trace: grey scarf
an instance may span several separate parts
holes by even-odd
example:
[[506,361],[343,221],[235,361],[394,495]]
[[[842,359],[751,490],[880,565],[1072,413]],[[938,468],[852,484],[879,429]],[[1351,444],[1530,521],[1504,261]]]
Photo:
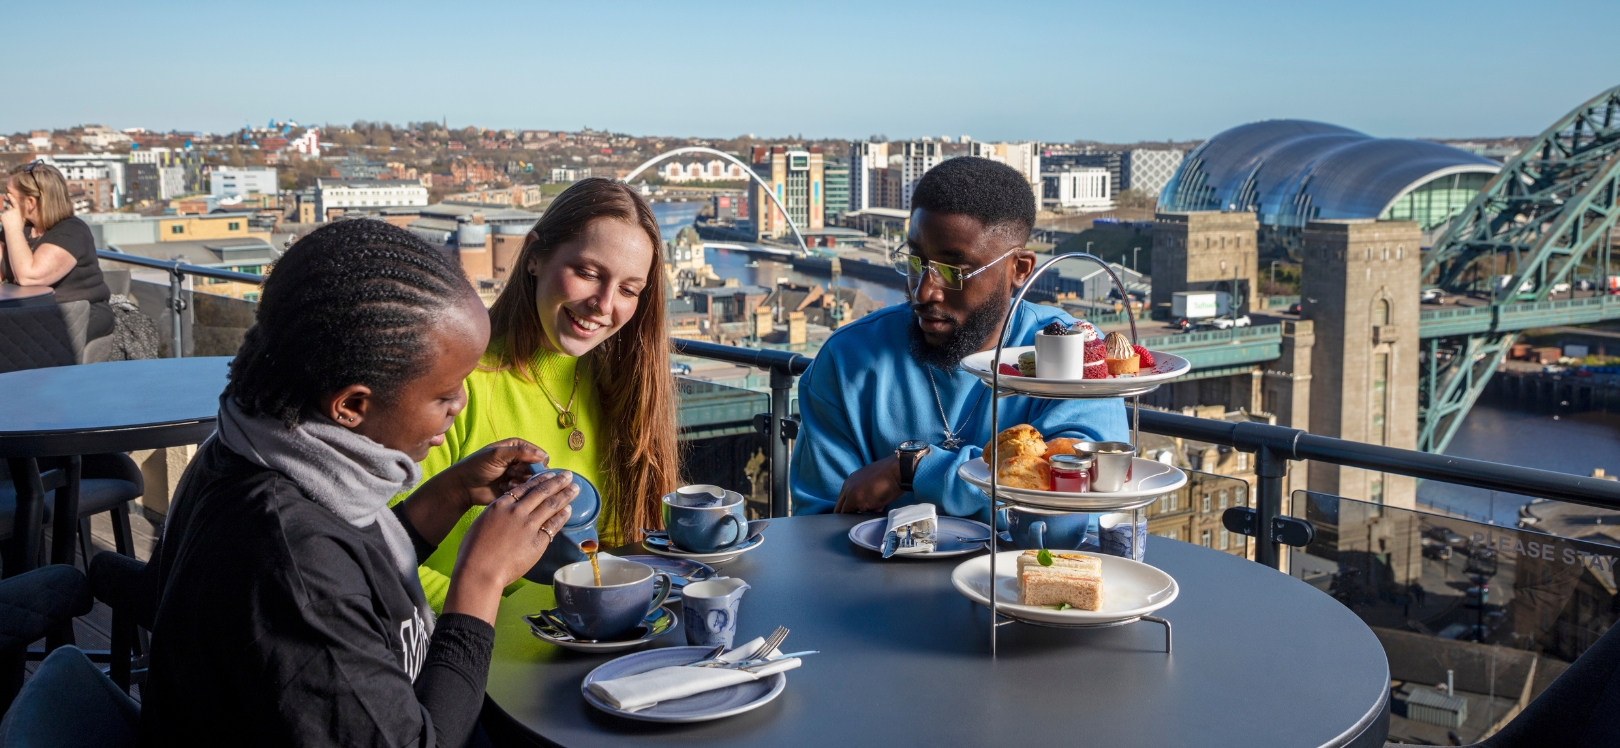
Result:
[[[392,497],[413,487],[420,479],[420,467],[404,453],[393,450],[322,417],[307,420],[290,430],[278,419],[246,415],[230,397],[221,397],[216,436],[223,446],[253,463],[284,474],[315,502],[355,527],[365,528],[376,522],[407,588],[421,589],[415,552],[408,533],[388,505]],[[432,611],[423,605],[420,613],[429,633],[433,624]]]

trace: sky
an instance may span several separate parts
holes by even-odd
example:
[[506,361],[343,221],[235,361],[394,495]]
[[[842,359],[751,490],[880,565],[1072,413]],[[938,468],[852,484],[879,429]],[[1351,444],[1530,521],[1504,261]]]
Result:
[[7,11],[7,50],[12,94],[0,111],[0,133],[83,124],[223,132],[275,118],[308,124],[446,119],[450,125],[524,129],[602,129],[639,135],[845,138],[968,135],[976,139],[1123,142],[1202,139],[1239,124],[1271,118],[1314,118],[1384,137],[1454,138],[1535,135],[1575,106],[1620,82],[1613,33],[1620,25],[1620,3],[1614,0],[1273,2],[1268,0],[1089,2],[692,2],[314,2],[244,3],[88,0],[69,4],[19,3]]

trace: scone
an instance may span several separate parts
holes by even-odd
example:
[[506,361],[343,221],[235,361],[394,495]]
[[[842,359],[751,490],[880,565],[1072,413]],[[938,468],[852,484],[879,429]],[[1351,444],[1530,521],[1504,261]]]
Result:
[[1047,491],[1051,489],[1049,463],[1041,456],[1018,456],[1002,460],[999,472],[999,484],[1008,487]]
[[1074,446],[1084,440],[1071,438],[1057,438],[1046,442],[1047,447],[1044,457],[1049,460],[1056,455],[1070,455],[1075,454],[1074,450]]
[[[1020,424],[1004,430],[996,436],[996,444],[999,448],[998,458],[1004,460],[1008,458],[1021,456],[1044,457],[1047,451],[1046,445],[1039,431],[1029,424]],[[988,443],[983,451],[988,461],[992,444]]]

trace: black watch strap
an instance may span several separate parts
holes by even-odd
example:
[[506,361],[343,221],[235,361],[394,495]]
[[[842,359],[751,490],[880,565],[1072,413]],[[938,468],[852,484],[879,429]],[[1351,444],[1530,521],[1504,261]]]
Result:
[[902,492],[913,492],[913,482],[916,472],[917,465],[922,457],[928,454],[931,449],[925,442],[917,441],[908,441],[901,444],[895,452],[899,463],[900,475],[899,486]]

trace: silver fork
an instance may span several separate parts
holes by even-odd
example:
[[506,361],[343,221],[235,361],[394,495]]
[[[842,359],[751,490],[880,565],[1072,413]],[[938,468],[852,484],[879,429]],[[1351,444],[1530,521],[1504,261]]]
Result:
[[784,627],[779,626],[759,647],[747,656],[735,662],[728,662],[717,659],[695,663],[688,666],[699,667],[730,667],[740,663],[746,663],[764,657],[777,648],[784,642],[791,630]]

